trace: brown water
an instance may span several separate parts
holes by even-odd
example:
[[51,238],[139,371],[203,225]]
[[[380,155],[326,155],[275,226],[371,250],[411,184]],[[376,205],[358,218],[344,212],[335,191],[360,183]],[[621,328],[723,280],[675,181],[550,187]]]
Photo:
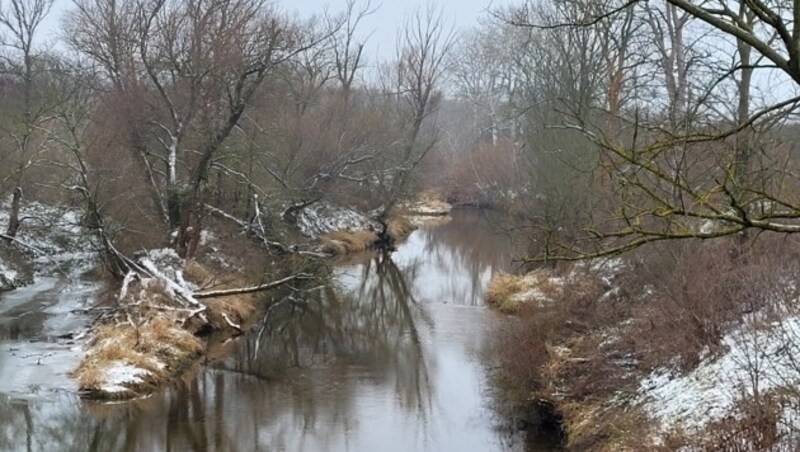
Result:
[[[448,224],[420,228],[392,256],[362,255],[334,268],[334,283],[312,289],[276,306],[252,334],[230,342],[216,352],[222,359],[212,360],[174,387],[143,400],[118,405],[82,403],[66,385],[48,384],[38,388],[16,384],[11,390],[0,380],[0,446],[0,450],[105,451],[115,450],[276,451],[486,451],[514,449],[492,413],[485,378],[486,372],[477,355],[485,340],[487,328],[498,318],[483,307],[482,294],[493,272],[506,266],[511,252],[505,238],[494,234],[478,212],[456,212]],[[13,348],[30,342],[11,338],[0,316],[0,377],[13,374],[21,360],[8,358]],[[61,346],[58,341],[48,340],[48,346]]]

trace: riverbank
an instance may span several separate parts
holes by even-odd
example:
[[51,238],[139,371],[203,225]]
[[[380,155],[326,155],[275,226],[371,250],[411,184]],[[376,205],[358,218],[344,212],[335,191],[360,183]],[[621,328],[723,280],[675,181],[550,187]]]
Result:
[[[385,226],[366,216],[337,212],[329,207],[321,206],[344,220],[332,222],[337,226],[330,225],[312,218],[305,218],[304,221],[316,224],[316,226],[303,228],[307,236],[318,240],[318,252],[339,256],[361,252],[382,247],[393,248],[405,241],[413,231],[422,225],[432,222],[444,222],[453,209],[451,205],[441,200],[440,196],[432,192],[425,192],[410,200],[401,202],[386,222]],[[320,213],[316,212],[314,217],[318,217]]]
[[129,399],[149,394],[181,375],[206,353],[210,345],[205,337],[213,332],[217,341],[243,334],[248,328],[259,309],[257,297],[254,293],[233,294],[200,301],[212,289],[217,292],[247,287],[244,277],[234,272],[211,271],[196,261],[180,259],[173,250],[153,250],[138,258],[141,265],[153,275],[147,278],[130,274],[115,295],[104,304],[114,307],[95,325],[85,348],[85,356],[70,375],[77,380],[82,397],[107,400]]
[[[268,307],[263,302],[284,284],[308,278],[299,269],[313,264],[317,258],[358,251],[341,238],[370,232],[357,229],[370,224],[367,218],[351,210],[322,203],[306,207],[297,214],[298,231],[312,238],[326,231],[335,230],[319,237],[323,247],[306,255],[290,253],[267,259],[252,250],[243,253],[245,245],[227,233],[209,230],[203,233],[203,248],[214,253],[203,262],[181,259],[172,249],[159,249],[137,254],[134,265],[140,270],[130,272],[114,291],[106,291],[98,303],[109,310],[94,324],[84,347],[86,354],[71,373],[83,397],[104,400],[121,400],[135,398],[150,394],[182,375],[207,353],[212,344],[205,338],[213,332],[213,341],[224,341],[249,332],[254,319]],[[401,243],[415,228],[405,217],[396,216],[387,225],[392,244]],[[262,280],[267,273],[271,282],[256,284],[251,283],[257,274],[240,270],[254,267],[270,268],[260,272]],[[325,249],[326,242],[329,248],[346,248],[340,253]],[[239,293],[240,289],[255,286],[255,290]],[[373,241],[360,250],[376,246]],[[230,237],[223,244],[221,236]]]
[[[796,280],[799,250],[776,237],[765,236],[743,248],[740,242],[730,241],[666,244],[610,261],[605,271],[593,262],[515,277],[503,276],[494,282],[507,288],[503,295],[519,300],[514,311],[495,332],[493,355],[498,365],[494,380],[498,390],[498,398],[506,404],[508,415],[523,422],[535,421],[538,406],[553,406],[563,420],[566,447],[576,450],[727,450],[731,448],[792,450],[798,442],[797,406],[800,401],[795,388],[800,379],[800,368],[793,359],[799,355],[797,288],[788,282]],[[547,292],[528,282],[551,283],[556,277],[561,290]],[[543,303],[541,292],[550,295]],[[733,248],[743,250],[731,255]]]
[[330,280],[315,280],[286,299],[279,293],[258,301],[269,310],[254,316],[253,326],[233,341],[212,341],[206,351],[209,355],[162,389],[128,402],[107,404],[78,398],[68,391],[43,394],[37,399],[12,400],[0,395],[0,428],[9,435],[0,435],[0,449],[25,448],[26,437],[41,450],[61,449],[88,450],[94,444],[103,450],[187,448],[218,437],[218,448],[228,450],[263,450],[281,445],[288,450],[372,450],[379,448],[391,452],[413,450],[461,450],[502,451],[519,446],[498,423],[486,390],[485,368],[479,354],[498,318],[483,306],[483,294],[491,273],[508,269],[509,244],[502,235],[497,237],[480,211],[455,211],[449,223],[421,226],[392,254],[368,253],[350,255],[345,261],[323,261],[331,267]]

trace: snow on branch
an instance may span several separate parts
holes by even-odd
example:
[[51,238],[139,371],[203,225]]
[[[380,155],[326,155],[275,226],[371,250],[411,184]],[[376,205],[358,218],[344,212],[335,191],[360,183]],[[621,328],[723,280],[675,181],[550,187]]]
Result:
[[194,298],[199,299],[211,298],[229,296],[253,293],[272,289],[293,281],[310,279],[314,276],[306,273],[300,273],[271,282],[256,286],[240,288],[193,293]]

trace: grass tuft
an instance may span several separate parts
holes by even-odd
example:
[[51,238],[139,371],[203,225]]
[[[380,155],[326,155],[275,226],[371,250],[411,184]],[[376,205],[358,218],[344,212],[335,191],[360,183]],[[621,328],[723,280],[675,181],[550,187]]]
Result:
[[371,249],[377,241],[378,237],[376,233],[372,231],[337,231],[325,235],[320,238],[322,251],[330,254],[341,255],[362,252]]
[[413,231],[417,229],[407,217],[399,215],[391,218],[387,224],[388,234],[394,243],[401,243],[407,239]]

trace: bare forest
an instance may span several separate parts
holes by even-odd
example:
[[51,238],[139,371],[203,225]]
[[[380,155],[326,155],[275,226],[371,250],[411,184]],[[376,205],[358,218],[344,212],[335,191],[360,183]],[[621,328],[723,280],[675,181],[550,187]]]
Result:
[[[387,5],[372,0],[342,0],[301,15],[286,1],[255,0],[0,0],[0,348],[17,352],[5,368],[61,362],[56,377],[35,385],[64,390],[96,405],[60,404],[95,428],[92,450],[122,450],[119,440],[105,436],[102,403],[175,394],[193,402],[170,408],[169,437],[203,450],[286,448],[368,450],[375,431],[336,436],[371,415],[353,411],[367,392],[358,369],[392,390],[398,405],[425,434],[408,434],[406,421],[386,420],[406,449],[452,447],[481,450],[793,450],[800,444],[800,312],[798,305],[800,209],[800,0],[488,0],[471,26],[456,25],[454,1],[409,6],[388,53],[374,53],[376,20]],[[261,386],[233,396],[257,423],[332,416],[325,439],[308,439],[306,426],[249,434],[281,438],[281,444],[236,443],[217,421],[215,434],[184,432],[191,409],[217,403],[239,385],[224,375],[255,377]],[[487,428],[449,437],[434,426],[455,423],[460,411],[439,399],[452,356],[442,352],[451,330],[460,330],[458,345],[471,344],[458,363]],[[27,404],[23,418],[1,416],[0,447],[14,448],[12,429],[25,427],[28,451],[49,447]],[[125,448],[163,448],[140,436],[142,418],[126,419]],[[0,407],[35,384],[21,376],[0,391]],[[289,412],[264,413],[246,403],[255,393]],[[39,311],[44,318],[69,311],[69,321],[29,323],[25,316]],[[274,399],[278,393],[304,394],[309,404]],[[342,391],[332,403],[316,384]],[[195,386],[213,379],[213,398]],[[57,349],[23,352],[39,341]]]

